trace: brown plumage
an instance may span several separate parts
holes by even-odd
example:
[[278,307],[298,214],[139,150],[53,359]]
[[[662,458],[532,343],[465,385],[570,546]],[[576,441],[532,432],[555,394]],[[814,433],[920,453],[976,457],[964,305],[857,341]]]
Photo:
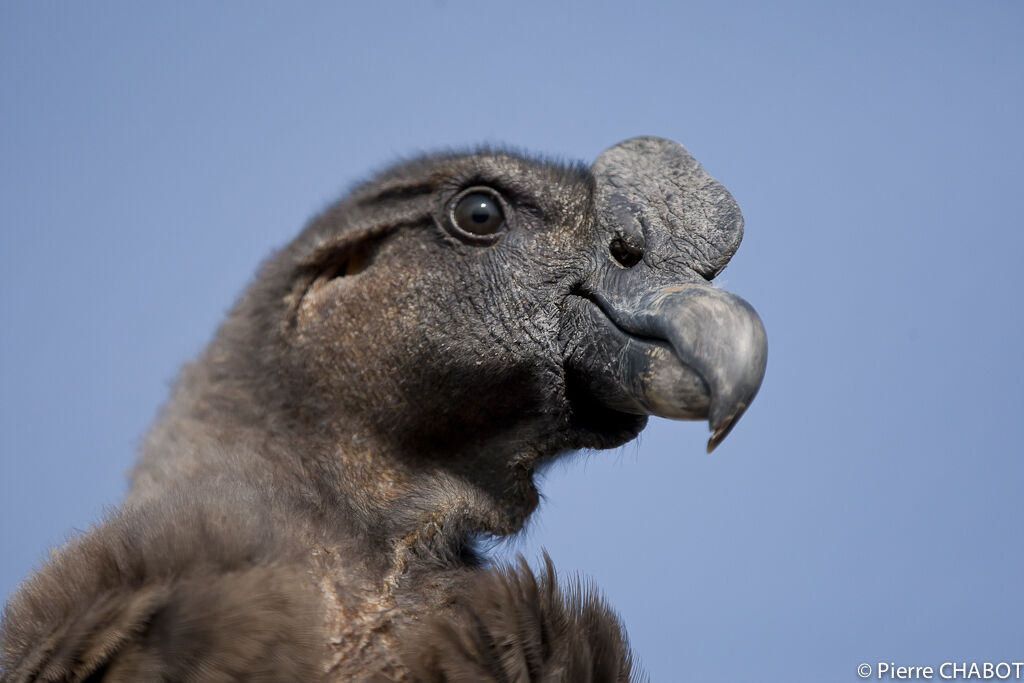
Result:
[[425,157],[389,169],[322,213],[290,244],[269,259],[200,359],[185,368],[169,401],[144,444],[128,498],[117,512],[61,549],[21,587],[5,608],[0,642],[3,681],[197,680],[627,681],[633,677],[630,650],[618,619],[592,590],[559,587],[549,560],[538,577],[525,565],[490,569],[474,547],[480,534],[503,536],[519,531],[538,503],[534,472],[566,450],[615,447],[638,435],[649,414],[710,419],[711,448],[723,439],[758,390],[765,363],[764,330],[750,306],[707,282],[724,267],[741,240],[742,221],[732,198],[678,144],[655,138],[636,138],[607,150],[590,168],[560,165],[493,150]]
[[464,597],[456,600],[453,611],[431,616],[413,631],[402,648],[404,662],[414,680],[435,683],[454,681],[590,681],[606,683],[635,680],[632,656],[618,618],[595,591],[577,581],[568,588],[560,587],[551,559],[545,554],[545,568],[539,579],[522,558],[517,566],[480,573]]

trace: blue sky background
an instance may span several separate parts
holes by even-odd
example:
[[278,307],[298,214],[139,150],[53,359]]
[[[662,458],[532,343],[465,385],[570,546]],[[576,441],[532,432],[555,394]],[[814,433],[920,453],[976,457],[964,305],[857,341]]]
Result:
[[767,324],[770,349],[766,381],[751,410],[714,456],[704,455],[706,425],[655,420],[635,445],[569,459],[545,476],[546,501],[524,538],[501,552],[551,553],[560,570],[590,576],[620,611],[640,659],[655,680],[855,680],[859,662],[938,666],[945,661],[1023,661],[1024,553],[1024,305],[1022,193],[1024,158],[1024,5],[1018,2],[714,3],[448,3],[390,3],[17,3],[0,3],[0,545],[0,596],[8,594],[52,547],[120,501],[135,449],[181,364],[200,351],[263,257],[296,234],[308,217],[372,170],[419,151],[491,141],[587,162],[621,139],[651,133],[681,141],[737,198],[746,216],[747,238],[718,283],[751,301]]

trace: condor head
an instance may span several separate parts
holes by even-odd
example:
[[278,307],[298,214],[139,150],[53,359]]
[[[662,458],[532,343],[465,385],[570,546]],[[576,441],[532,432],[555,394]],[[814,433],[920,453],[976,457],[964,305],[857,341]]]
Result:
[[394,166],[325,211],[291,244],[270,260],[207,356],[224,359],[223,377],[242,375],[259,423],[286,433],[290,444],[305,438],[303,472],[331,470],[336,487],[377,477],[374,496],[450,497],[449,506],[486,509],[485,530],[501,533],[516,530],[537,501],[532,479],[536,465],[572,448],[617,446],[639,434],[649,415],[709,421],[709,452],[729,433],[757,393],[766,367],[766,331],[754,309],[742,299],[710,284],[736,251],[742,236],[742,217],[733,197],[677,143],[645,136],[625,141],[603,152],[590,167],[558,164],[493,150],[429,156]]

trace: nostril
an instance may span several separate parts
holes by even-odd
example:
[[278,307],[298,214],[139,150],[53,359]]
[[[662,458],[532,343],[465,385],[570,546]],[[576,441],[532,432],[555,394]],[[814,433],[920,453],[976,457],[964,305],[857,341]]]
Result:
[[639,263],[643,255],[643,249],[629,244],[620,237],[614,237],[610,243],[609,248],[612,257],[620,264],[624,267],[629,268]]

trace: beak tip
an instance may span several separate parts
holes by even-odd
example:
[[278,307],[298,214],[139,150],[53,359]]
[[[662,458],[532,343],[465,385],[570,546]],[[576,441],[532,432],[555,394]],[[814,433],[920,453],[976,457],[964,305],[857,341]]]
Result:
[[719,421],[710,423],[710,427],[713,433],[708,440],[706,453],[711,454],[717,447],[728,435],[737,422],[740,416],[745,412],[747,405],[743,404],[739,404],[733,412],[725,418]]

